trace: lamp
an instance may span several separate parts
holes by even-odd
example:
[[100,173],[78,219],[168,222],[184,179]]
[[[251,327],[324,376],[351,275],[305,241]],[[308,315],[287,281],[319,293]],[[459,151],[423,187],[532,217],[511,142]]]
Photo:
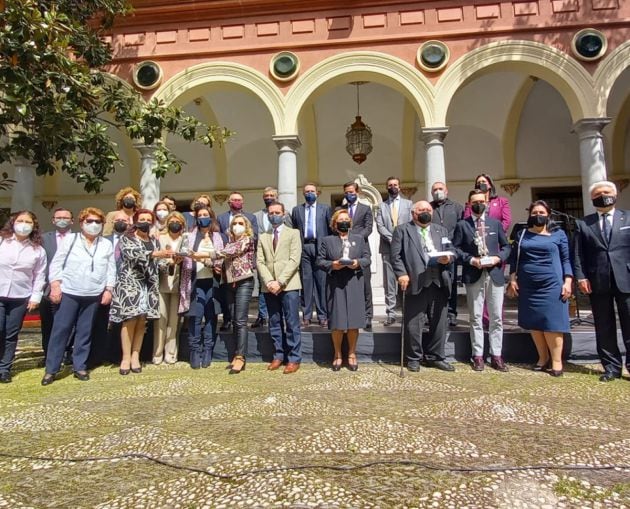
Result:
[[355,122],[350,125],[346,132],[346,151],[358,165],[366,160],[367,156],[372,150],[372,133],[370,127],[361,121],[360,110],[359,86],[367,82],[353,82],[352,84],[356,85],[357,101],[357,114],[355,118]]

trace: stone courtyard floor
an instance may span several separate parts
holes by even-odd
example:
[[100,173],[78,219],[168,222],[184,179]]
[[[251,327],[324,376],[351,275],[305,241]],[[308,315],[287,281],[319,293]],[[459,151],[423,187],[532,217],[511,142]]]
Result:
[[146,366],[142,373],[121,377],[114,366],[97,368],[89,382],[80,382],[69,375],[43,388],[37,350],[26,346],[19,355],[13,384],[0,386],[0,507],[125,508],[279,507],[420,507],[481,508],[630,507],[630,381],[626,379],[606,384],[598,383],[597,366],[569,366],[566,375],[558,379],[514,365],[506,375],[489,370],[477,374],[461,363],[454,374],[427,369],[400,377],[398,366],[362,363],[357,372],[331,372],[330,367],[307,363],[294,375],[266,371],[265,363],[250,364],[241,375],[229,376],[223,362],[195,372],[182,362],[172,366]]

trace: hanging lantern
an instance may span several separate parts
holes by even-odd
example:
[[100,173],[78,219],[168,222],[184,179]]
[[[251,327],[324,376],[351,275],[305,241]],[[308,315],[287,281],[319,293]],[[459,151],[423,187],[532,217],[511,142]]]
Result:
[[360,113],[359,86],[365,82],[355,82],[357,90],[357,114],[355,118],[355,122],[350,125],[346,132],[346,151],[358,165],[366,160],[367,156],[372,150],[372,133],[370,127],[363,122]]

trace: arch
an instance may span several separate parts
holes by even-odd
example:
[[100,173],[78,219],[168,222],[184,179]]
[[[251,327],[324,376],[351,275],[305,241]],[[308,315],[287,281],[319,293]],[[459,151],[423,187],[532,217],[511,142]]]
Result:
[[286,96],[286,134],[298,133],[298,117],[305,103],[315,95],[342,84],[352,81],[372,81],[393,88],[402,94],[410,101],[423,123],[431,126],[433,119],[433,102],[434,94],[432,85],[420,72],[404,61],[387,54],[369,51],[354,51],[333,56],[312,67],[298,79]]
[[459,58],[441,77],[436,87],[436,121],[445,125],[447,112],[454,95],[460,87],[475,76],[500,70],[521,71],[544,80],[551,84],[563,97],[568,107],[574,122],[583,118],[600,117],[602,112],[598,108],[598,102],[595,97],[592,78],[580,63],[566,54],[550,46],[536,42],[519,40],[495,42],[485,45]]
[[231,62],[217,61],[203,63],[187,68],[169,79],[157,90],[153,97],[159,100],[163,100],[166,104],[180,106],[194,99],[199,94],[195,89],[200,86],[213,83],[231,83],[245,88],[261,100],[271,115],[275,133],[284,132],[284,99],[275,85],[265,76],[258,71],[244,65]]
[[[598,105],[603,113],[607,113],[607,105],[610,94],[619,76],[630,66],[630,41],[626,41],[609,54],[606,58],[603,59],[593,76],[595,89],[599,103]],[[606,116],[605,114],[600,116]]]

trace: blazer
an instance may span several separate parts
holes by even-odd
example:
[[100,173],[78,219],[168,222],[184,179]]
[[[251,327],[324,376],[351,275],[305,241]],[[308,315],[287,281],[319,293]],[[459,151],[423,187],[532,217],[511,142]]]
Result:
[[[511,208],[508,199],[504,197],[497,196],[490,199],[487,205],[485,215],[492,218],[499,220],[501,223],[505,232],[507,232],[511,224]],[[472,210],[470,204],[466,203],[463,218],[472,217]]]
[[[42,246],[44,249],[46,254],[47,262],[45,274],[46,279],[46,283],[48,283],[49,270],[49,266],[57,250],[57,242],[56,231],[50,231],[42,234]],[[68,231],[67,235],[71,235],[73,233]],[[46,290],[46,294],[48,293]]]
[[[371,207],[362,203],[357,203],[352,220],[352,227],[350,232],[361,235],[367,242],[367,240],[372,232],[373,226],[373,215]],[[342,208],[348,210],[348,204],[342,206]]]
[[456,226],[459,221],[464,218],[464,206],[447,198],[442,202],[431,201],[431,205],[433,209],[432,222],[439,224],[447,228],[449,232],[449,238],[452,238]]
[[[339,260],[343,254],[343,243],[338,235],[331,235],[322,240],[322,244],[318,250],[317,264],[319,268],[325,271],[334,278],[335,274],[342,271],[332,271],[332,264],[334,260]],[[348,239],[350,243],[350,247],[348,255],[349,259],[356,259],[359,264],[359,268],[352,272],[358,272],[370,268],[371,260],[369,250],[366,242],[360,235],[354,234],[349,234]]]
[[608,245],[603,241],[600,225],[599,215],[595,213],[586,216],[581,220],[576,221],[573,251],[574,255],[575,275],[578,281],[582,279],[589,279],[593,293],[608,293],[611,289],[611,282],[610,273],[614,274],[615,283],[620,291],[624,293],[630,293],[630,211],[616,209],[613,216],[612,227]]
[[284,291],[298,290],[302,288],[299,272],[302,253],[302,247],[299,231],[282,225],[276,250],[273,249],[273,233],[265,233],[261,235],[257,248],[256,266],[261,280],[260,290],[264,293],[268,292],[266,285],[273,280],[285,285]]
[[[256,220],[257,224],[257,236],[259,236],[263,233],[271,233],[272,227],[270,223],[267,230],[264,229],[265,225],[264,216],[268,215],[267,214],[267,208],[258,211],[253,214]],[[289,227],[293,227],[292,221],[290,215],[287,213],[285,213],[284,220],[284,224]]]
[[[376,216],[376,226],[380,237],[379,248],[379,253],[384,254],[390,253],[390,246],[392,239],[394,228],[391,213],[391,204],[393,200],[390,198],[380,204]],[[411,211],[413,206],[412,201],[401,197],[399,202],[398,215],[398,225],[403,224],[412,220]]]
[[[318,246],[325,237],[332,234],[330,227],[330,221],[332,214],[330,206],[317,202],[315,224],[316,242]],[[302,204],[293,208],[291,215],[291,219],[293,227],[299,230],[301,239],[304,239],[306,234],[306,204]]]
[[[458,222],[455,228],[452,242],[458,256],[458,260],[462,262],[462,279],[465,284],[474,283],[479,279],[484,269],[476,268],[470,264],[471,258],[479,256],[479,248],[475,242],[476,228],[473,216]],[[508,259],[511,249],[501,224],[498,220],[487,217],[485,221],[486,235],[486,244],[490,256],[498,256],[502,263],[489,268],[489,275],[496,284],[505,284],[503,269],[503,263]]]
[[[217,220],[219,223],[221,233],[228,235],[229,231],[230,211],[228,211],[218,215]],[[254,234],[254,239],[257,240],[259,232],[258,224],[256,218],[253,214],[246,212],[241,212],[241,214],[245,216],[249,220],[252,225],[252,229]]]
[[[396,278],[407,274],[410,278],[409,292],[414,295],[420,293],[424,286],[425,273],[429,265],[429,259],[424,251],[420,234],[415,223],[412,221],[395,227],[391,245],[391,262]],[[431,224],[429,232],[435,247],[439,250],[444,247],[443,239],[448,239],[448,230],[440,225]],[[448,264],[438,264],[442,285],[445,290],[450,295],[452,280],[450,269],[452,265],[452,261]]]

